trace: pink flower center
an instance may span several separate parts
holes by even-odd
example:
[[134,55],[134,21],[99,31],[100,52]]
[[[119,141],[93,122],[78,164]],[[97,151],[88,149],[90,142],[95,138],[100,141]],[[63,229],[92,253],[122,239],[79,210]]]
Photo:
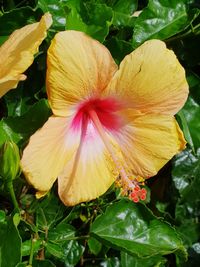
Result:
[[87,127],[88,123],[91,119],[89,114],[91,110],[95,111],[101,124],[107,129],[111,131],[118,131],[121,127],[123,124],[122,120],[117,112],[118,111],[123,108],[123,106],[120,102],[113,98],[99,99],[101,98],[92,98],[83,102],[78,106],[78,110],[75,115],[72,122],[72,128],[78,130],[82,127],[83,128]]
[[146,198],[146,189],[141,189],[137,180],[132,180],[126,172],[124,167],[121,165],[120,161],[117,156],[113,149],[112,145],[110,143],[105,130],[113,132],[117,132],[124,124],[124,122],[120,116],[119,111],[126,106],[113,98],[99,99],[101,98],[92,98],[85,101],[80,104],[74,117],[71,126],[73,130],[81,131],[81,139],[80,144],[77,151],[75,159],[75,164],[71,176],[75,176],[76,166],[79,159],[83,143],[87,135],[86,134],[88,125],[91,121],[104,144],[110,155],[118,171],[120,176],[120,180],[119,184],[129,196],[135,203]]

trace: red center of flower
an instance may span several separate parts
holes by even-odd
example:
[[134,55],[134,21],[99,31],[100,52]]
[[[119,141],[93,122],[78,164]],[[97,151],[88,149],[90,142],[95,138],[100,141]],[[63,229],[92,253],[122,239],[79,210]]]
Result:
[[124,106],[120,102],[113,98],[99,99],[101,98],[92,98],[90,99],[85,101],[79,105],[78,110],[72,122],[72,127],[75,129],[80,129],[80,126],[84,128],[83,124],[87,124],[85,126],[87,126],[89,120],[91,120],[89,113],[92,109],[97,115],[99,120],[104,127],[111,131],[117,131],[123,125],[122,120],[118,114],[116,113]]
[[101,98],[92,98],[92,99],[85,101],[79,105],[76,113],[72,121],[71,127],[75,130],[81,130],[81,139],[80,144],[77,151],[75,159],[75,167],[73,168],[71,176],[75,176],[76,166],[79,159],[83,143],[87,135],[86,135],[88,124],[91,122],[98,133],[100,137],[112,158],[112,159],[115,164],[116,168],[119,172],[121,181],[120,184],[124,190],[134,202],[137,202],[146,198],[146,190],[140,188],[139,183],[135,180],[131,180],[125,169],[120,162],[110,143],[107,135],[105,129],[112,132],[118,131],[122,127],[124,123],[120,116],[119,111],[125,107],[123,104],[113,98],[99,99]]

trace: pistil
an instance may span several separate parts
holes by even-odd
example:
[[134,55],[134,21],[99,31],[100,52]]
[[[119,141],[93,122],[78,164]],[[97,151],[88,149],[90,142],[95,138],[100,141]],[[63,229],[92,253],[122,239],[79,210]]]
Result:
[[128,185],[128,189],[129,187],[132,191],[135,187],[135,185],[128,177],[125,170],[121,164],[119,164],[119,160],[117,158],[109,141],[101,123],[99,119],[95,110],[91,109],[89,111],[88,109],[88,114],[93,122],[105,146],[110,154],[112,158],[114,163],[115,163],[116,167],[120,174],[122,180],[124,184]]
[[139,202],[139,200],[144,200],[146,199],[146,195],[147,193],[145,188],[141,189],[137,180],[131,180],[127,174],[124,168],[120,162],[117,158],[110,142],[107,136],[100,120],[95,110],[93,109],[88,109],[87,112],[88,115],[92,121],[98,133],[106,148],[111,156],[114,163],[115,163],[116,167],[119,172],[120,176],[120,180],[119,185],[123,188],[123,192],[124,194],[128,194],[129,198],[133,200],[133,202]]

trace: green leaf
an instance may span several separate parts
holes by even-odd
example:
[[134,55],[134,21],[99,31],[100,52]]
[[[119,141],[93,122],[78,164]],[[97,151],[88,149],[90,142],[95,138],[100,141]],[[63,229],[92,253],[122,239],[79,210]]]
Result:
[[135,256],[133,256],[124,252],[121,252],[121,263],[122,267],[131,267],[136,266],[141,267],[139,266],[146,267],[165,267],[165,264],[167,260],[163,257],[159,255],[155,256],[153,256],[149,258],[142,259]]
[[175,188],[177,189],[179,193],[176,200],[175,215],[178,230],[186,247],[188,248],[189,256],[189,260],[188,265],[182,262],[178,262],[178,267],[194,266],[199,259],[199,255],[194,251],[193,247],[195,243],[199,241],[199,234],[200,224],[198,219],[200,215],[199,209],[200,205],[200,197],[199,192],[200,182],[199,178],[200,170],[200,149],[197,150],[197,154],[195,156],[190,149],[187,149],[175,157],[173,164],[172,176]]
[[85,2],[85,3],[79,0],[69,0],[67,4],[67,6],[69,10],[67,17],[67,29],[74,30],[82,31],[86,33],[96,39],[102,42],[104,41],[109,32],[109,28],[112,22],[113,13],[111,8],[104,4],[101,4],[93,2]]
[[90,237],[88,240],[88,245],[90,250],[94,255],[98,255],[101,250],[102,246],[102,245],[98,240],[93,237]]
[[63,216],[63,215],[65,208],[53,192],[51,192],[39,203],[36,211],[36,224],[39,228],[40,229],[45,231],[49,229],[55,225]]
[[200,204],[200,194],[199,196],[200,181],[199,177],[200,171],[200,149],[197,150],[197,155],[194,155],[191,150],[187,149],[175,157],[173,165],[172,176],[175,187],[178,191],[181,197],[177,203],[176,212],[176,216],[179,221],[183,223],[183,218],[187,217],[188,218],[197,218],[200,214],[199,206]]
[[75,235],[75,229],[65,221],[60,222],[56,227],[50,229],[48,233],[48,241],[46,247],[48,252],[55,257],[64,262],[68,266],[74,266],[79,260],[84,250],[84,246],[83,248],[77,241],[73,240],[73,239]]
[[123,40],[121,40],[115,37],[111,37],[111,38],[105,41],[105,45],[107,46],[113,57],[116,61],[119,64],[125,56],[133,51],[132,45],[130,43]]
[[44,85],[45,83],[46,61],[46,44],[40,46],[41,52],[36,56],[34,61],[30,68],[26,71],[27,79],[23,82],[19,83],[17,88],[8,92],[3,98],[6,106],[7,112],[4,112],[4,114],[10,117],[22,116],[39,100],[46,97],[46,90]]
[[1,239],[0,246],[0,267],[15,267],[17,264],[21,259],[21,239],[18,231],[13,221],[13,217],[9,217],[6,221],[0,222],[0,241]]
[[187,74],[187,79],[190,89],[190,93],[195,102],[199,104],[197,105],[200,105],[200,77],[198,76],[194,73],[190,72],[191,73]]
[[53,242],[56,243],[62,243],[71,239],[75,234],[75,230],[72,226],[68,224],[65,221],[60,223],[50,231],[49,230],[48,236],[48,240]]
[[[31,252],[31,249],[33,249],[33,254],[34,253],[37,253],[41,247],[43,240],[39,239],[31,239],[24,241],[22,244],[21,250],[22,256],[29,256]],[[33,246],[33,248],[31,247]]]
[[46,245],[47,252],[49,253],[60,260],[60,261],[64,262],[66,266],[71,267],[75,265],[79,262],[81,256],[84,250],[84,247],[80,245],[77,241],[73,240],[69,241],[66,241],[61,244],[57,244],[50,242],[49,241]]
[[200,147],[200,136],[199,132],[200,126],[200,119],[199,121],[200,115],[200,107],[198,103],[196,103],[192,97],[189,97],[186,103],[182,109],[178,114],[180,116],[182,123],[184,132],[186,139],[193,149],[193,145],[196,149],[199,147]]
[[114,13],[113,20],[113,25],[119,27],[125,26],[129,26],[129,27],[133,26],[135,19],[132,14],[136,11],[137,7],[137,0],[125,0],[127,1],[121,0],[112,0],[107,2],[107,4],[112,7]]
[[49,260],[33,260],[33,262],[32,267],[55,267],[57,266],[53,264],[55,263],[53,263]]
[[34,10],[29,7],[21,7],[23,8],[14,9],[8,12],[6,12],[1,16],[0,17],[0,35],[2,36],[6,36],[10,35],[13,31],[22,27],[28,24],[30,24],[39,21],[42,15],[42,12],[39,10]]
[[11,140],[16,143],[23,143],[28,140],[29,137],[38,129],[43,126],[43,125],[51,114],[51,112],[47,101],[43,99],[39,101],[30,108],[24,115],[17,117],[13,117],[3,118],[0,122],[0,144],[1,144],[7,140]]
[[15,266],[18,267],[27,267],[28,263],[29,262],[22,262],[24,263],[19,263]]
[[145,41],[151,39],[159,39],[163,40],[172,36],[178,33],[184,29],[188,25],[189,21],[188,20],[187,7],[185,3],[187,1],[177,0],[149,0],[148,6],[144,9],[137,19],[135,23],[133,37],[132,41],[135,48],[137,47]]
[[0,36],[0,47],[8,38],[8,36]]
[[105,260],[101,261],[100,265],[97,266],[106,267],[119,267],[121,266],[120,263],[119,259],[116,257],[112,257],[110,258],[106,258]]
[[0,210],[0,223],[4,223],[6,220],[6,215],[4,211],[2,210]]
[[91,234],[93,234],[103,242],[113,247],[136,255],[140,257],[147,257],[157,255],[165,255],[179,251],[185,254],[185,250],[179,237],[175,229],[168,224],[157,218],[142,204],[135,204],[130,201],[122,200],[119,202],[114,204],[107,209],[105,213],[97,218],[92,225],[91,230]]
[[65,4],[69,1],[65,0],[56,0],[58,1],[52,0],[38,0],[38,7],[41,8],[44,13],[48,12],[52,15],[53,21],[52,28],[53,28],[58,31],[60,31],[65,30],[66,22],[66,17]]
[[181,226],[177,226],[177,230],[178,230],[184,243],[184,244],[187,248],[192,246],[194,243],[198,242],[199,238],[199,234],[200,224],[199,222],[192,219],[188,219],[187,217],[182,217],[182,219],[180,225]]
[[166,41],[169,47],[173,48],[173,49],[175,53],[181,61],[183,61],[185,65],[187,68],[192,67],[199,64],[200,60],[199,50],[199,46],[198,45],[200,41],[200,10],[199,8],[195,8],[191,10],[189,8],[188,13],[189,18],[188,25],[188,26],[183,32],[168,39]]

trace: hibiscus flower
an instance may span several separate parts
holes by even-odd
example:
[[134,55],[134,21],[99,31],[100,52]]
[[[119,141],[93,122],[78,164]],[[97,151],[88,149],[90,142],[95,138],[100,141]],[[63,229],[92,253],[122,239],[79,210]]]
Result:
[[26,79],[26,77],[23,73],[32,63],[34,59],[34,54],[38,52],[38,48],[39,46],[45,38],[47,34],[47,29],[51,26],[52,22],[51,16],[48,12],[41,18],[40,22],[31,24],[23,27],[20,29],[14,31],[10,36],[8,40],[4,42],[0,49],[0,98],[10,90],[17,87],[19,81],[22,81]]
[[183,67],[179,63],[173,51],[167,49],[164,42],[157,40],[150,40],[125,57],[118,68],[107,48],[97,41],[78,31],[66,31],[56,34],[48,51],[47,66],[47,76],[46,80],[48,99],[53,113],[44,126],[33,135],[23,153],[21,164],[24,173],[27,179],[38,191],[37,196],[40,197],[50,190],[54,182],[58,177],[58,194],[65,205],[74,205],[81,202],[91,200],[103,194],[117,178],[118,184],[123,187],[123,192],[128,194],[135,202],[145,198],[145,190],[140,188],[140,178],[148,178],[155,175],[171,158],[185,147],[185,139],[174,117],[175,113],[179,111],[185,102],[188,94],[188,88]]

